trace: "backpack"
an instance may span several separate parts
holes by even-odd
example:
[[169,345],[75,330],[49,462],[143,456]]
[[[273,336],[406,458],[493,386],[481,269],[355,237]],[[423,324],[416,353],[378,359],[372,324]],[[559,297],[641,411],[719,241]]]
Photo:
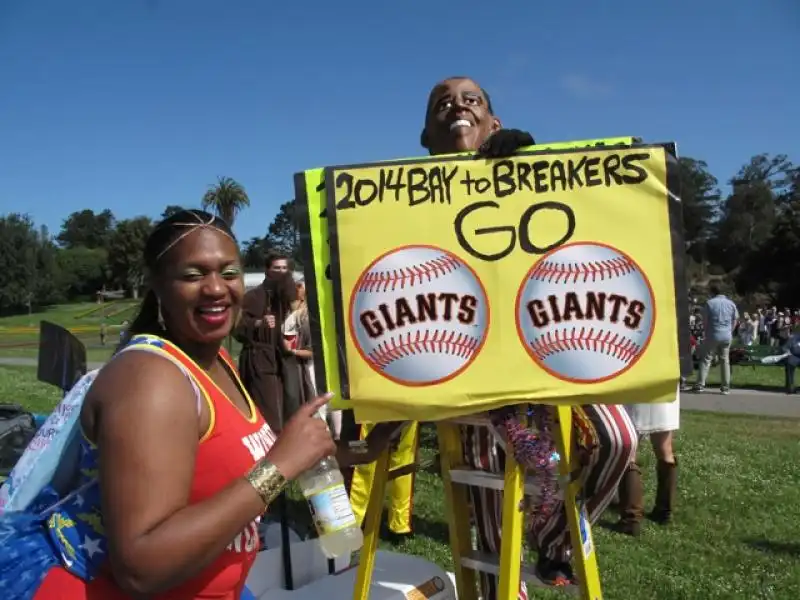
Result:
[[96,369],[84,375],[67,394],[34,435],[29,439],[7,480],[0,487],[0,515],[10,511],[23,511],[35,500],[41,491],[50,486],[58,493],[67,492],[76,474],[79,455],[78,435],[80,428],[78,419],[83,401],[98,372]]
[[0,408],[0,476],[5,477],[10,473],[24,452],[29,443],[36,434],[37,428],[34,415],[16,404],[1,403]]

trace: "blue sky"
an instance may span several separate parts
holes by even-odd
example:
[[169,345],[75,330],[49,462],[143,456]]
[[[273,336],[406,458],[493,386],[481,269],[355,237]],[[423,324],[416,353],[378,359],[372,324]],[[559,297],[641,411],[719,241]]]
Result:
[[366,0],[282,3],[252,0],[0,0],[0,212],[26,212],[54,233],[72,210],[110,208],[118,218],[159,214],[166,204],[194,205],[219,174],[234,177],[246,187],[253,204],[238,220],[235,231],[243,239],[263,234],[281,202],[293,197],[292,173],[317,166],[423,155],[418,140],[427,94],[432,84],[450,74],[470,75],[491,92],[497,113],[507,126],[531,130],[539,142],[636,134],[650,141],[676,140],[681,154],[706,159],[716,176],[725,182],[753,153],[786,153],[800,164],[800,5],[794,0],[728,1],[716,0],[535,2],[519,0],[384,3]]

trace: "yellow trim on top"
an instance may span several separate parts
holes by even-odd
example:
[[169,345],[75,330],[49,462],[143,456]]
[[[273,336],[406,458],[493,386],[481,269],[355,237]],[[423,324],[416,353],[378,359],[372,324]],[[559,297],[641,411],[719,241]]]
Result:
[[195,384],[201,393],[209,410],[209,425],[199,439],[199,443],[202,443],[210,437],[213,431],[216,419],[214,406],[209,394],[196,376],[182,364],[178,359],[162,348],[156,346],[145,344],[137,344],[130,347],[140,351],[146,351],[155,353],[167,359],[180,368],[182,372],[191,377]]
[[[239,377],[236,369],[226,361],[222,348],[216,357],[221,360],[222,364],[227,367],[227,370],[233,377],[235,385],[246,401],[250,410],[250,417],[246,416],[210,376],[208,378],[211,383],[217,390],[248,423],[253,424],[257,422],[259,414],[252,399],[245,388]],[[194,360],[179,347],[170,341],[155,335],[149,334],[142,334],[142,337],[155,339],[174,349],[199,369],[204,370]],[[152,347],[158,348],[157,345]],[[139,337],[138,335],[133,337]]]

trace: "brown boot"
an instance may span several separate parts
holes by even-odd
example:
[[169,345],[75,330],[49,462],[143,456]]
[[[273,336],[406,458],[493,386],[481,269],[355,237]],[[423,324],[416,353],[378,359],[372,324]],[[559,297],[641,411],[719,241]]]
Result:
[[677,492],[677,458],[674,463],[669,463],[662,461],[658,461],[656,470],[657,472],[657,486],[655,504],[653,509],[649,516],[652,521],[660,524],[665,525],[671,522],[674,503]]
[[617,530],[627,535],[636,536],[640,534],[643,511],[643,490],[641,474],[641,470],[638,464],[630,463],[621,479],[618,487],[620,519],[617,525]]

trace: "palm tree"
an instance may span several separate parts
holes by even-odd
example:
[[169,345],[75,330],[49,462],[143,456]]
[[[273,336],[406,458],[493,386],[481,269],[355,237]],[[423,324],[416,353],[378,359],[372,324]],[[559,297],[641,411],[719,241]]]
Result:
[[217,183],[211,186],[202,199],[202,207],[207,210],[210,209],[226,222],[232,227],[237,214],[245,207],[250,206],[250,200],[243,186],[233,179],[229,177],[218,177]]

